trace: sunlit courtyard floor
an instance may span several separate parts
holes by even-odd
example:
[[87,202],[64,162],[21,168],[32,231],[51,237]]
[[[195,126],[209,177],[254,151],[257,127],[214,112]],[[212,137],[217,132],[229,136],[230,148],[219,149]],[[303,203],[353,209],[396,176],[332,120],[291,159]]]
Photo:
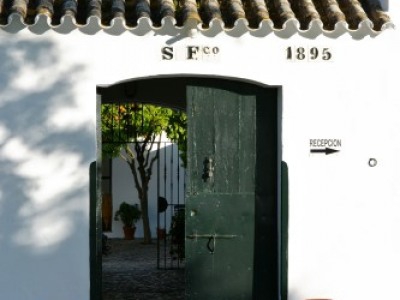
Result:
[[157,245],[156,241],[150,245],[142,245],[140,240],[136,240],[130,241],[118,239],[108,239],[111,246],[111,253],[103,257],[102,289],[103,300],[179,300],[184,299],[185,285],[185,274],[184,269],[172,270],[161,270],[157,269]]

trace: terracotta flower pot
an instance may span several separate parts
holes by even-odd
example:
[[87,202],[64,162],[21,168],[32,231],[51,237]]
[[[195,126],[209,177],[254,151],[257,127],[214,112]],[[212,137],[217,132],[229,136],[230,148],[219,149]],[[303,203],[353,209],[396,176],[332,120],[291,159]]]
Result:
[[162,240],[166,238],[166,229],[162,228],[157,228],[157,233],[158,239],[161,239]]
[[136,227],[130,227],[124,226],[123,228],[124,232],[125,240],[132,240],[134,239],[134,235],[135,233]]

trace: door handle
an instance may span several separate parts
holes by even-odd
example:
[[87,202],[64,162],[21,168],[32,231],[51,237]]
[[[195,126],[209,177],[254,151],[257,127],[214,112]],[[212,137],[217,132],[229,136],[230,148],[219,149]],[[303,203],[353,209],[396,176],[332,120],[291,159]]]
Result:
[[194,240],[201,239],[207,239],[211,238],[218,239],[232,239],[237,237],[237,235],[229,234],[192,234],[185,236],[189,239],[196,239]]
[[215,251],[215,247],[216,239],[232,239],[236,237],[237,237],[237,235],[229,234],[224,234],[226,235],[220,234],[193,234],[191,235],[190,235],[185,236],[189,239],[195,239],[193,240],[202,239],[208,239],[208,241],[206,247],[212,255]]

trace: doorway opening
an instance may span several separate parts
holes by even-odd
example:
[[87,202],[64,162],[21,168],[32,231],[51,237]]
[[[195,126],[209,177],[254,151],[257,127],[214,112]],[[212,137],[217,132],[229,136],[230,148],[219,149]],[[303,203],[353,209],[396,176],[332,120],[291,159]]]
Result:
[[[115,101],[111,103],[101,103],[102,144],[102,162],[111,161],[111,173],[107,164],[102,169],[102,184],[103,200],[102,207],[103,233],[108,237],[130,240],[138,238],[145,244],[157,243],[157,268],[168,269],[182,268],[184,261],[184,223],[180,222],[184,217],[185,199],[184,195],[185,183],[186,112],[179,110],[175,110],[157,105],[140,103],[136,101],[131,103]],[[114,219],[111,223],[115,229],[106,231],[110,226],[105,227],[110,221],[110,215],[114,215]],[[107,205],[107,201],[113,203]]]
[[[130,115],[132,105],[142,110],[149,104],[156,105],[161,109],[176,109],[177,113],[187,112],[188,130],[185,134],[185,149],[176,142],[177,151],[157,143],[152,156],[158,158],[151,167],[150,173],[155,172],[157,186],[154,199],[157,215],[156,225],[157,255],[154,260],[154,269],[186,269],[181,298],[172,299],[219,299],[233,296],[239,299],[256,299],[261,295],[276,299],[284,293],[285,271],[284,263],[287,244],[284,240],[282,218],[280,152],[280,121],[279,89],[243,82],[218,78],[174,77],[156,77],[124,82],[106,87],[98,87],[98,114],[107,105],[118,114],[119,119],[126,120],[126,110]],[[98,282],[101,288],[101,277],[95,271],[92,275],[92,282]],[[135,128],[124,122],[124,132],[135,132]],[[97,269],[102,258],[97,250]],[[104,147],[105,137],[103,133],[100,146]],[[172,229],[179,224],[179,234]],[[209,279],[218,283],[215,287],[210,284]],[[173,242],[181,245],[174,250]],[[173,186],[178,186],[178,192],[173,192]],[[145,161],[153,161],[150,155]],[[92,293],[94,299],[98,299],[96,293]],[[138,118],[147,118],[143,114]],[[130,116],[131,123],[135,118]],[[188,170],[186,174],[186,158]],[[97,245],[101,239],[97,238]]]

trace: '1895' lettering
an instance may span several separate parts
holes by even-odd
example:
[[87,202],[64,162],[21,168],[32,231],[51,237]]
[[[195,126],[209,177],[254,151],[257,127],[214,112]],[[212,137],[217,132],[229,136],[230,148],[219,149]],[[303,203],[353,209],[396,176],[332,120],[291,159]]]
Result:
[[286,56],[287,60],[296,61],[317,61],[321,60],[324,61],[328,61],[332,59],[332,54],[330,49],[328,48],[323,48],[313,47],[309,48],[301,47],[288,47],[286,50]]

